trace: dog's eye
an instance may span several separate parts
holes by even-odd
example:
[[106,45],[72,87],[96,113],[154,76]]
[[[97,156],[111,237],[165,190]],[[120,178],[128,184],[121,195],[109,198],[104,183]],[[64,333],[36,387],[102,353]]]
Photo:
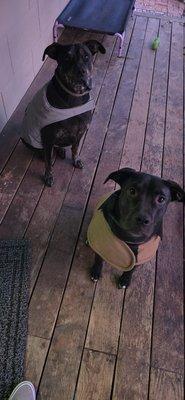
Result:
[[84,60],[87,61],[89,60],[89,56],[87,55],[88,54],[84,55]]
[[135,197],[137,194],[137,192],[135,188],[134,187],[130,187],[128,190],[129,195],[132,195],[130,196]]
[[156,197],[158,198],[156,199],[159,204],[160,202],[160,204],[164,202],[165,200],[165,196],[164,195],[160,195]]

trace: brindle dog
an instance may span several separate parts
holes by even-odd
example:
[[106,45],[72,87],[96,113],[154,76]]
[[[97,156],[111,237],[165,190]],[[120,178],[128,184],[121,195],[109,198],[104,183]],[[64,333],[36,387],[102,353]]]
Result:
[[[90,40],[83,43],[78,43],[70,45],[62,45],[57,43],[53,43],[45,49],[43,56],[43,61],[46,55],[57,61],[58,64],[53,77],[48,83],[46,93],[47,100],[50,105],[56,109],[68,109],[84,105],[89,102],[92,85],[93,55],[98,52],[105,54],[105,49],[102,44],[95,40]],[[73,165],[77,168],[83,168],[83,163],[78,157],[78,149],[79,143],[87,128],[92,118],[92,109],[79,115],[73,116],[67,119],[49,124],[44,125],[40,131],[41,138],[45,159],[45,175],[44,179],[47,186],[53,185],[52,166],[52,153],[54,146],[61,158],[65,158],[65,147],[71,145]],[[22,140],[31,150],[36,150],[23,135]]]
[[[185,202],[185,193],[181,187],[176,183],[172,181],[163,179],[146,173],[138,172],[133,169],[128,168],[124,168],[110,174],[105,182],[111,179],[120,185],[121,189],[114,192],[103,204],[100,208],[102,209],[105,219],[115,236],[127,243],[137,257],[138,246],[148,241],[154,235],[159,235],[162,239],[162,223],[163,217],[167,209],[168,205],[171,201]],[[102,258],[97,254],[95,254],[95,261],[91,273],[91,279],[96,282],[100,277],[103,264]],[[118,286],[120,288],[127,287],[130,283],[133,270],[123,273],[119,279]]]

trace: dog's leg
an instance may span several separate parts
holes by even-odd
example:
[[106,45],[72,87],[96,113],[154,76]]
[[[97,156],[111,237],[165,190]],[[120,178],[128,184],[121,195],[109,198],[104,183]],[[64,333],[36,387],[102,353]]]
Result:
[[52,166],[52,156],[54,143],[55,137],[53,134],[52,129],[50,126],[50,125],[41,129],[41,136],[44,150],[45,162],[45,173],[44,178],[45,184],[49,187],[51,187],[53,185]]
[[91,278],[93,282],[97,282],[99,279],[100,278],[103,265],[103,260],[96,252],[95,254],[95,258],[93,266],[91,270]]
[[118,282],[118,288],[120,289],[127,288],[129,285],[131,281],[132,275],[134,268],[130,271],[125,272],[119,277]]
[[61,159],[65,159],[66,157],[66,152],[65,148],[61,147],[56,147],[57,154]]
[[81,159],[78,158],[78,149],[79,143],[77,144],[73,144],[71,148],[72,155],[72,159],[74,167],[81,169],[83,168],[83,161],[82,163]]

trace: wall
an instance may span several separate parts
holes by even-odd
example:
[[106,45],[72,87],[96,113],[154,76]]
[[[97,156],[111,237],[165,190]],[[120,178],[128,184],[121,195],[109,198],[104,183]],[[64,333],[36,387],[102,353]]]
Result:
[[0,132],[8,120],[39,70],[42,65],[42,55],[45,47],[53,41],[52,36],[52,30],[53,24],[56,18],[60,13],[68,2],[68,0],[0,0]]

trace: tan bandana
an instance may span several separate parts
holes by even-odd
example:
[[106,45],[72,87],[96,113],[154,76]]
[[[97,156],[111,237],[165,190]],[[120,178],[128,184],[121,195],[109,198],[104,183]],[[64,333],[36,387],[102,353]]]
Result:
[[87,235],[88,242],[91,248],[98,254],[107,262],[116,268],[121,269],[125,271],[129,271],[136,265],[142,264],[151,260],[155,255],[159,245],[160,237],[156,235],[151,238],[150,240],[145,243],[138,246],[138,253],[136,258],[133,252],[130,248],[126,243],[115,236],[111,230],[103,214],[103,211],[98,209],[109,196],[103,197],[96,207],[95,212],[88,228]]

